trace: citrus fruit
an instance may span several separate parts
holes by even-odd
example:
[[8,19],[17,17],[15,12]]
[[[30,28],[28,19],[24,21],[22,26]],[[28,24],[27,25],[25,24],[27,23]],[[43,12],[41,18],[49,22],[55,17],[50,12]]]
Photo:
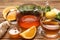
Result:
[[55,18],[57,14],[55,12],[49,11],[51,12],[48,12],[45,14],[46,18],[51,18],[49,19]]
[[17,10],[17,8],[13,6],[8,6],[10,7],[7,7],[4,9],[2,14],[3,14],[4,19],[6,19],[6,18],[9,14],[12,9],[13,11],[12,12],[15,10]]
[[20,32],[20,36],[21,36],[26,39],[31,39],[35,36],[36,32],[36,26],[33,26],[31,27],[25,31],[21,33]]
[[6,20],[11,21],[11,20],[15,20],[16,18],[16,11],[9,13],[9,15],[7,15]]

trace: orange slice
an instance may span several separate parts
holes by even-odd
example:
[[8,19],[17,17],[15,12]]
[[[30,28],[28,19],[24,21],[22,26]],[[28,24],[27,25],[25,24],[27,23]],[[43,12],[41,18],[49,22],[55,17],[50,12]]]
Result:
[[12,9],[18,10],[17,9],[17,8],[13,6],[10,6],[6,8],[2,11],[4,12],[2,13],[4,18],[6,19],[6,16],[8,12]]
[[31,27],[25,31],[21,33],[20,32],[20,36],[21,36],[26,39],[31,39],[35,36],[36,32],[36,26],[33,26]]

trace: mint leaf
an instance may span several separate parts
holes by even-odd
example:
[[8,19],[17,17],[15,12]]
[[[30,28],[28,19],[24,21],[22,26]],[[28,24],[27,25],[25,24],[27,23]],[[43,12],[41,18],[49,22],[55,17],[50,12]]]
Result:
[[57,20],[60,20],[60,12],[59,12],[56,17]]

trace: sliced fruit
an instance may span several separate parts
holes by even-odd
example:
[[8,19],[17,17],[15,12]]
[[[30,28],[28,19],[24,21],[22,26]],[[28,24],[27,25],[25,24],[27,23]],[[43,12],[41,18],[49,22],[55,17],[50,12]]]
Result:
[[57,14],[54,12],[50,12],[52,11],[48,12],[45,14],[46,18],[51,18],[49,19],[55,18]]
[[11,9],[17,10],[17,8],[13,6],[10,6],[6,8],[3,10],[3,16],[6,20],[6,15],[8,14]]
[[10,12],[7,16],[6,20],[11,21],[16,19],[16,11],[12,11],[14,12]]
[[42,22],[49,22],[53,20],[51,19],[47,19]]
[[49,22],[43,22],[44,24],[53,25],[51,24],[55,25],[58,25],[60,23],[52,21],[51,21]]
[[55,21],[52,20],[54,19],[47,19],[41,22],[45,23],[43,24],[54,25],[58,25],[59,23]]
[[26,39],[31,39],[35,36],[36,32],[36,26],[32,26],[32,27],[21,33],[20,32],[20,36],[21,36]]

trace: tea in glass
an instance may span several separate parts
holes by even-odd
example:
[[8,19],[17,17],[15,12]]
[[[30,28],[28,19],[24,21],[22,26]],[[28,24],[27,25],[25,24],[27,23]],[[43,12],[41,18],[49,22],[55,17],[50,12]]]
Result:
[[46,20],[42,20],[41,24],[43,31],[43,35],[49,38],[54,38],[58,37],[59,28],[60,26],[59,27],[59,22],[55,21],[57,20],[52,20],[48,19]]
[[[21,6],[24,8],[21,9],[20,7],[20,13],[17,13],[17,17],[18,25],[23,28],[28,28],[34,26],[39,26],[40,24],[40,12],[36,11],[38,10],[36,7],[38,7],[36,5],[26,4]],[[23,9],[23,10],[22,11],[22,9]],[[36,9],[37,9],[37,10],[36,10]]]

